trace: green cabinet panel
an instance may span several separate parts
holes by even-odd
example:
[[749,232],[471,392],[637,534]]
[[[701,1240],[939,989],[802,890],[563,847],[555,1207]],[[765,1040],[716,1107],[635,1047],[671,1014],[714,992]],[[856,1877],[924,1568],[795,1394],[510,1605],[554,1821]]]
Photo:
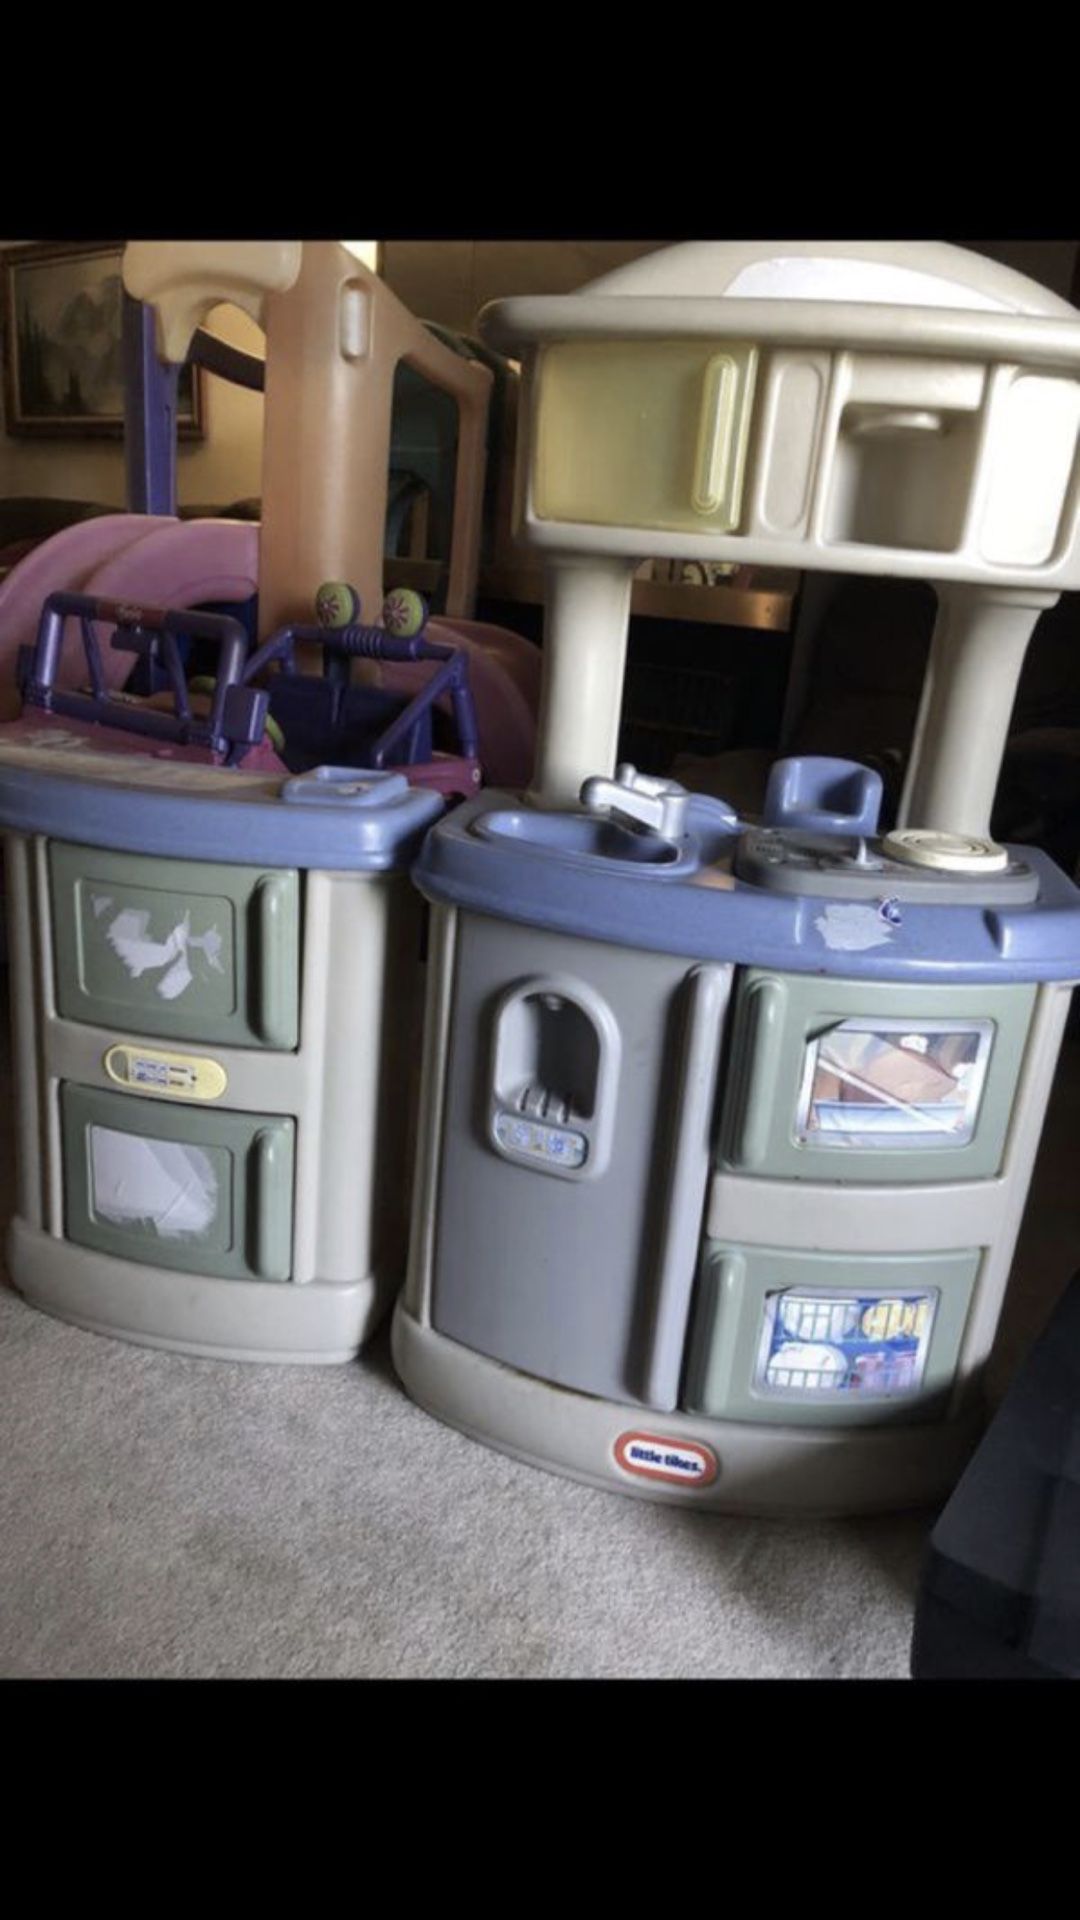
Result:
[[918,986],[825,979],[751,969],[741,978],[737,992],[731,1060],[721,1127],[720,1162],[735,1171],[777,1178],[844,1183],[919,1183],[993,1177],[1000,1165],[1037,990],[1032,986]]
[[57,1006],[63,1018],[167,1039],[291,1050],[298,1042],[300,887],[298,872],[127,855],[64,843],[51,843],[49,853]]
[[693,1313],[682,1404],[687,1411],[715,1418],[801,1426],[871,1424],[923,1421],[945,1417],[981,1254],[978,1249],[908,1255],[805,1252],[706,1244]]
[[295,1125],[293,1118],[192,1108],[65,1083],[60,1088],[64,1168],[65,1235],[74,1242],[119,1257],[178,1270],[224,1277],[287,1281],[291,1277]]

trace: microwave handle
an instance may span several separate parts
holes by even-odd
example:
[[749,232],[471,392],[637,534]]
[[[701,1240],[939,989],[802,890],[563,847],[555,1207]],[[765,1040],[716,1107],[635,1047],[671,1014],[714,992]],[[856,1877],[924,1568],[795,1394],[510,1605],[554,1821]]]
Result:
[[731,967],[704,964],[691,971],[684,985],[687,998],[672,1109],[677,1116],[668,1169],[651,1333],[642,1384],[645,1401],[658,1411],[673,1411],[677,1405],[684,1348],[701,1233],[704,1186],[708,1176],[721,1035],[730,989]]
[[252,984],[250,1016],[252,1026],[264,1047],[288,1050],[295,1046],[296,989],[288,977],[286,955],[296,933],[288,918],[294,901],[294,877],[289,871],[263,874],[256,883],[251,896],[249,972]]

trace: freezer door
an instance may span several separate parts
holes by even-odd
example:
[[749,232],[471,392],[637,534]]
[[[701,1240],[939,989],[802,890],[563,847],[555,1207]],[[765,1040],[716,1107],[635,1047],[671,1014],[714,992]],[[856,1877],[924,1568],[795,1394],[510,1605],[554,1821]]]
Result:
[[49,849],[57,1005],[62,1017],[84,1023],[177,1040],[292,1050],[298,1041],[300,889],[298,872],[135,856],[54,842]]
[[295,1122],[288,1117],[191,1109],[64,1082],[60,1087],[66,1237],[78,1244],[137,1262],[212,1276],[286,1281],[291,1275]]
[[733,1170],[774,1178],[905,1184],[992,1177],[1000,1165],[1034,1004],[1034,986],[930,987],[819,979],[754,970],[749,970],[739,984],[721,1133],[722,1163]]

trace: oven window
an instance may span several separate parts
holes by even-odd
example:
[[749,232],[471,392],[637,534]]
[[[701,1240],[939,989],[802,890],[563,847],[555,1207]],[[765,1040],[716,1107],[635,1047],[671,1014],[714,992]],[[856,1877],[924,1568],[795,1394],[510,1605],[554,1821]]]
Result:
[[94,1218],[112,1225],[168,1240],[202,1239],[218,1222],[224,1157],[220,1151],[209,1153],[199,1146],[93,1125],[90,1129],[91,1206]]
[[807,1046],[796,1123],[796,1140],[822,1148],[911,1148],[967,1145],[975,1131],[993,1035],[993,1021],[852,1020],[840,1021],[812,1039]]
[[754,1387],[767,1394],[802,1399],[858,1394],[865,1397],[915,1395],[921,1386],[938,1299],[937,1290],[856,1293],[827,1290],[789,1290],[772,1292],[765,1296]]

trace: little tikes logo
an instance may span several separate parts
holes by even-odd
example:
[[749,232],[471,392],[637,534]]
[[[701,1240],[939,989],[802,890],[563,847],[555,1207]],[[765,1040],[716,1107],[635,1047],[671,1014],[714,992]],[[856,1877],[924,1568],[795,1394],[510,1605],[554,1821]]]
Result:
[[699,1442],[678,1442],[663,1436],[637,1431],[621,1434],[614,1444],[615,1461],[626,1471],[643,1478],[681,1486],[707,1487],[715,1481],[719,1472],[719,1461],[709,1446]]

